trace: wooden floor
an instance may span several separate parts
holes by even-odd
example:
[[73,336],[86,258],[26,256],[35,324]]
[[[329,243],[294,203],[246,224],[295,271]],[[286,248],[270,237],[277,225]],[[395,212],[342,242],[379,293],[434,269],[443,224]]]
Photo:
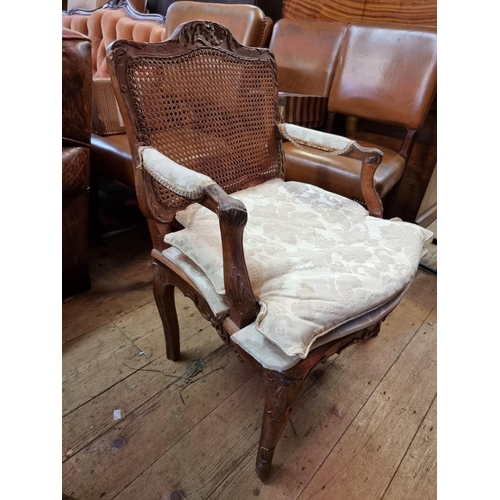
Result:
[[[263,387],[255,372],[236,357],[185,297],[178,296],[181,336],[181,362],[166,360],[162,328],[153,298],[149,234],[140,219],[134,228],[108,235],[106,245],[90,243],[92,289],[63,303],[63,361],[62,474],[63,492],[79,500],[103,499],[138,500],[191,500],[308,499],[369,500],[436,499],[436,431],[437,427],[436,338],[436,275],[420,270],[402,303],[386,320],[378,337],[351,347],[318,366],[306,382],[297,405],[276,450],[271,480],[262,485],[254,471],[263,407]],[[437,245],[428,244],[430,251],[423,262],[436,268]],[[199,359],[204,359],[204,371],[188,378],[189,368]],[[429,227],[437,233],[436,222]]]

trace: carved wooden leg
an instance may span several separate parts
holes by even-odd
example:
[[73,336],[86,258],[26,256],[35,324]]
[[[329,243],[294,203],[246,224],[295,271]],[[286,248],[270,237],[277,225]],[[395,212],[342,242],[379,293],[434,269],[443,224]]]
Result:
[[153,289],[155,301],[162,321],[166,344],[167,358],[174,361],[178,360],[180,356],[180,349],[179,328],[175,305],[174,293],[175,287],[167,281],[167,273],[166,268],[156,262],[153,262]]
[[278,372],[267,370],[263,375],[266,388],[265,397],[265,404],[261,434],[256,464],[256,473],[263,482],[268,478],[271,470],[272,461],[276,445],[285,427],[291,412],[296,402],[304,378],[287,378]]

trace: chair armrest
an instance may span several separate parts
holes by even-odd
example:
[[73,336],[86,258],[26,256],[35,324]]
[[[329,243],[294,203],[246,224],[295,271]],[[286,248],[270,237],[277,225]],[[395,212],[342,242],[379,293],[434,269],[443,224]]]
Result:
[[329,155],[344,156],[362,161],[360,180],[362,193],[370,215],[382,217],[383,211],[383,206],[380,198],[374,187],[374,175],[376,170],[382,161],[383,155],[382,151],[374,148],[366,148],[362,147],[354,141],[344,137],[307,128],[287,123],[279,123],[278,129],[282,137],[290,142],[299,148],[309,147],[317,150],[317,154],[329,156]]
[[231,197],[209,177],[189,169],[175,162],[162,154],[154,148],[141,146],[138,150],[141,168],[162,185],[176,194],[193,202],[197,202],[214,212],[218,216],[222,243],[224,284],[227,297],[231,305],[230,312],[230,317],[240,329],[255,321],[259,308],[252,289],[244,256],[243,245],[243,233],[247,220],[247,212],[243,203]]
[[202,197],[204,188],[216,182],[204,175],[189,169],[175,162],[152,147],[140,146],[138,150],[140,161],[140,166],[145,170],[158,182],[176,194],[191,201],[197,201]]

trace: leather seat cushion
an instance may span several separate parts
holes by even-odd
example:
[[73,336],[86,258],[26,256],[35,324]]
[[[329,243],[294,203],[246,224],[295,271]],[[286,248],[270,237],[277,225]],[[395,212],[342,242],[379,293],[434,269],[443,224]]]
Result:
[[[314,149],[307,146],[298,147],[290,142],[284,142],[283,146],[285,157],[285,179],[295,181],[309,183],[345,197],[363,201],[360,183],[361,161],[346,157],[321,155]],[[384,153],[383,161],[375,172],[375,188],[382,199],[397,183],[401,179],[405,166],[404,159],[396,152],[390,149],[364,141],[356,141],[361,147],[376,148]]]

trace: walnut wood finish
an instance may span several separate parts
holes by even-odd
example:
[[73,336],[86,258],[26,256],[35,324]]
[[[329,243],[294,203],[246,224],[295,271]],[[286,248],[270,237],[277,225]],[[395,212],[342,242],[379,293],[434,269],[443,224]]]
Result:
[[262,378],[265,386],[265,402],[261,434],[256,462],[256,471],[261,481],[266,481],[270,475],[275,448],[284,430],[297,399],[303,383],[307,378],[314,367],[325,358],[339,353],[346,348],[358,342],[378,335],[381,321],[370,327],[319,347],[311,352],[308,357],[287,371],[281,372],[265,369],[237,345],[233,344],[233,347],[241,358],[253,366]]
[[[168,359],[179,359],[179,330],[173,295],[174,286],[192,299],[199,311],[214,327],[223,341],[231,345],[242,359],[251,364],[262,377],[266,386],[266,400],[257,463],[257,475],[265,481],[270,473],[274,451],[304,381],[313,367],[325,357],[341,350],[352,343],[376,334],[382,321],[379,317],[371,326],[315,349],[292,369],[282,372],[267,369],[231,341],[231,335],[256,319],[258,305],[252,289],[244,257],[243,232],[248,217],[243,204],[229,195],[234,192],[283,175],[282,140],[277,127],[279,119],[276,66],[273,55],[267,49],[251,48],[240,45],[223,26],[213,22],[196,21],[180,26],[171,39],[156,45],[119,40],[110,46],[107,56],[111,77],[125,124],[135,164],[136,190],[140,207],[148,222],[153,243],[153,286],[155,299],[164,329]],[[172,230],[176,213],[190,202],[170,192],[167,186],[154,179],[141,167],[137,151],[143,145],[154,147],[180,164],[211,177],[217,183],[204,189],[197,201],[219,216],[224,263],[224,283],[230,307],[228,316],[216,317],[194,282],[162,253],[165,248],[164,235]],[[381,157],[378,151],[354,147],[345,153],[362,160],[366,191]]]

